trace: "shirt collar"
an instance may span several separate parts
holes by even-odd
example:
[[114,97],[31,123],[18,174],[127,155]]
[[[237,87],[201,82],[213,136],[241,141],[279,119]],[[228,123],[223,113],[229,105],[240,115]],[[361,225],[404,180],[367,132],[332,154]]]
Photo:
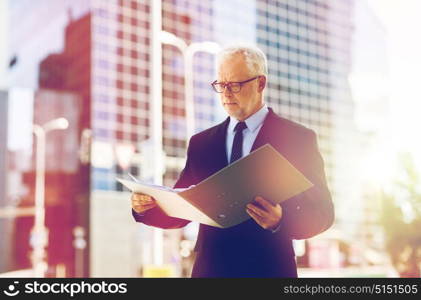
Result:
[[[252,115],[245,120],[243,121],[247,124],[247,129],[253,132],[263,123],[269,111],[267,106],[265,103],[262,108]],[[235,118],[230,116],[230,120],[228,130],[230,132],[234,132],[234,129],[236,125],[240,121]]]

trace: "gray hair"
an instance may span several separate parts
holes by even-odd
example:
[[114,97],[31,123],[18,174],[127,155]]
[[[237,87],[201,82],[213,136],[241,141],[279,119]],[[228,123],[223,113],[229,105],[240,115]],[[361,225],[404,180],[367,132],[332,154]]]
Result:
[[256,75],[268,75],[267,59],[266,56],[262,50],[255,46],[249,45],[233,45],[223,49],[217,54],[216,61],[218,70],[222,62],[234,55],[241,53],[244,57],[249,70]]

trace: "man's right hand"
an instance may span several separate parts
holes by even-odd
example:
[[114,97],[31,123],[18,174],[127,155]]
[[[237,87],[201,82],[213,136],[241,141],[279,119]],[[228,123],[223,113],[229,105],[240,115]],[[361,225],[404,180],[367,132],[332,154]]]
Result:
[[137,213],[143,213],[152,208],[156,206],[157,204],[154,198],[148,195],[136,193],[133,193],[131,197],[131,201],[133,210]]

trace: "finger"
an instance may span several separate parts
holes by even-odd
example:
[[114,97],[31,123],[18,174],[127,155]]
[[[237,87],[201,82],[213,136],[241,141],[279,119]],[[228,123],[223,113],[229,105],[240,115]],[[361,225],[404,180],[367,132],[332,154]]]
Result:
[[151,200],[154,198],[150,196],[145,194],[134,193],[132,196],[133,199],[142,200]]
[[269,211],[273,209],[275,206],[269,201],[260,196],[257,196],[255,199],[255,201],[261,205],[266,209]]
[[136,206],[132,208],[134,209],[134,210],[139,213],[145,212],[149,210],[154,208],[152,205],[152,207]]
[[250,202],[247,206],[247,210],[248,209],[252,211],[256,214],[260,216],[261,217],[267,217],[268,213],[268,212],[265,211],[255,205],[251,203]]
[[132,203],[132,207],[137,206],[142,207],[146,206],[155,205],[155,203],[144,203],[137,201],[133,201]]
[[156,206],[156,203],[150,203],[148,204],[135,204],[132,206],[143,207],[152,207]]
[[263,227],[263,219],[262,221],[261,217],[251,210],[248,209],[246,210],[247,212],[255,221],[257,223],[262,227]]
[[147,204],[155,202],[154,198],[151,197],[146,195],[137,195],[132,197],[132,202],[134,202],[142,204]]
[[259,223],[262,223],[263,225],[265,218],[266,220],[266,218],[260,215],[254,211],[249,209],[247,209],[247,211],[249,214],[250,215],[257,221],[258,219]]
[[154,201],[137,200],[133,200],[132,203],[132,205],[147,205],[156,204],[156,202]]
[[142,206],[147,205],[151,205],[151,204],[155,205],[156,203],[156,201],[152,200],[154,201],[138,200],[132,200],[132,205],[140,205]]
[[135,211],[139,212],[148,210],[155,207],[157,205],[155,204],[151,204],[149,205],[134,205],[133,208]]

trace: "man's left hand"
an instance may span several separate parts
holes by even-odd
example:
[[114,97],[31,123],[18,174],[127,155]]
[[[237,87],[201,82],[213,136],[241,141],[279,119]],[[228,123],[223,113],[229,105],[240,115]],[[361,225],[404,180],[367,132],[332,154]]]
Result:
[[254,199],[257,205],[252,202],[247,205],[246,208],[247,213],[264,229],[272,230],[276,228],[279,224],[282,217],[282,207],[278,204],[275,205],[270,202],[262,197],[258,196]]

